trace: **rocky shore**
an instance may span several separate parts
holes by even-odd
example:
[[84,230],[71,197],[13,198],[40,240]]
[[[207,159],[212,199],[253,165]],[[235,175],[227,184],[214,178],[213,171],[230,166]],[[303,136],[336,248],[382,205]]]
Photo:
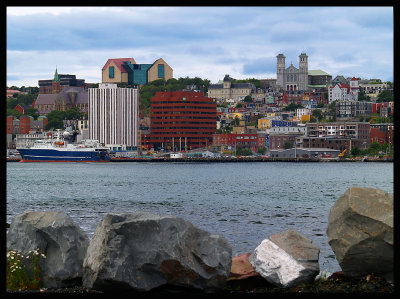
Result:
[[[250,294],[273,293],[347,293],[358,294],[362,293],[367,294],[387,294],[394,293],[394,284],[372,274],[367,275],[359,279],[350,279],[345,277],[342,272],[336,272],[330,278],[317,280],[311,283],[305,284],[290,288],[281,288],[268,284],[264,279],[255,279],[242,283],[229,283],[218,293],[225,294]],[[66,294],[70,293],[89,294],[104,294],[104,292],[91,289],[79,286],[68,288],[45,289],[30,291],[11,291],[11,293],[62,293]],[[150,291],[149,294],[180,294],[203,293],[197,290],[169,287],[163,287]],[[126,293],[139,293],[131,291]]]
[[342,270],[332,274],[321,272],[319,266],[319,248],[309,239],[294,229],[278,232],[261,241],[254,251],[232,257],[232,247],[224,237],[199,229],[189,222],[179,217],[156,215],[145,212],[107,214],[99,224],[91,240],[64,212],[27,212],[14,217],[7,231],[7,249],[25,254],[37,250],[45,254],[39,262],[43,287],[39,290],[21,292],[68,293],[257,293],[394,293],[393,274],[393,195],[378,189],[351,187],[336,201],[330,212],[327,231],[328,241]]

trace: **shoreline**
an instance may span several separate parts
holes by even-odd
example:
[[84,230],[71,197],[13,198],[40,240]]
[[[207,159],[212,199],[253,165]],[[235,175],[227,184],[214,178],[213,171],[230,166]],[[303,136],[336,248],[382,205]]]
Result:
[[[324,158],[320,159],[300,158],[263,158],[257,157],[245,158],[247,157],[239,158],[141,158],[111,158],[109,162],[167,162],[190,163],[226,163],[233,162],[237,163],[250,162],[314,162],[356,162],[393,162],[393,158],[386,158],[388,159],[380,158],[376,159],[372,158],[360,159],[348,159]],[[20,162],[21,159],[17,158],[6,158],[6,162]]]

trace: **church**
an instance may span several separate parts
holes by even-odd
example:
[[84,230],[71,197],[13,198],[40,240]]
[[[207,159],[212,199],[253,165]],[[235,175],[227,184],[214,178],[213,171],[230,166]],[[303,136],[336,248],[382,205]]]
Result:
[[308,56],[304,53],[299,54],[299,68],[297,68],[292,64],[286,68],[285,56],[282,54],[277,55],[277,83],[276,81],[277,88],[282,89],[285,91],[295,91],[297,90],[304,91],[308,89]]

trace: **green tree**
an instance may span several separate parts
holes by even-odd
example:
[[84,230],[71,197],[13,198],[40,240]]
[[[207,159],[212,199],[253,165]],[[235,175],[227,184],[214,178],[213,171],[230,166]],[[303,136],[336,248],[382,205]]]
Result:
[[252,103],[253,101],[251,96],[249,95],[247,95],[243,100],[243,102]]
[[14,118],[19,119],[20,115],[20,112],[18,110],[14,109],[7,108],[6,112],[6,116],[14,116]]
[[40,115],[38,110],[34,108],[28,108],[25,112],[25,114],[31,116],[36,120],[37,120],[37,119]]
[[257,153],[261,154],[265,154],[266,150],[266,147],[264,146],[260,146],[259,148],[258,146]]
[[323,119],[322,111],[319,109],[314,109],[312,112],[312,116],[319,121],[321,121],[322,117]]
[[253,154],[252,150],[247,148],[242,148],[241,144],[240,146],[239,144],[236,148],[236,155],[239,156],[249,156]]
[[243,106],[243,104],[241,103],[237,103],[235,107],[238,108],[242,108]]
[[385,90],[381,92],[378,96],[376,102],[388,102],[393,101],[393,94],[391,90]]
[[293,148],[293,143],[289,141],[285,141],[284,144],[284,149],[288,149]]
[[369,154],[374,155],[378,155],[378,154],[381,149],[381,145],[376,141],[372,141],[370,145],[368,150]]
[[353,147],[352,147],[351,151],[351,155],[355,156],[359,156],[361,152],[359,147],[355,146]]
[[364,93],[362,89],[361,88],[358,96],[358,101],[370,101],[370,97]]
[[292,104],[287,105],[284,109],[283,107],[283,111],[295,111],[295,110],[300,108],[304,108],[305,107],[300,104],[290,103]]

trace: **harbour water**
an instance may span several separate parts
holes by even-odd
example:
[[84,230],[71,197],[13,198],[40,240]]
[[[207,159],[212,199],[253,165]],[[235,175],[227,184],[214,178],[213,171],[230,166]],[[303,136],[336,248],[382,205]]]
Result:
[[310,239],[321,249],[319,258],[320,269],[330,272],[341,271],[328,242],[326,232],[330,209],[338,198],[350,187],[355,186],[377,188],[393,194],[393,163],[348,163],[344,162],[328,163],[299,163],[281,162],[259,163],[141,163],[134,162],[99,163],[7,163],[7,224],[16,215],[28,211],[62,211],[68,214],[87,234],[91,238],[98,224],[107,213],[131,212],[140,210],[162,215],[172,215],[184,218],[199,228],[225,237],[232,246],[233,256],[254,250],[263,240],[271,235],[291,228],[295,229]]

